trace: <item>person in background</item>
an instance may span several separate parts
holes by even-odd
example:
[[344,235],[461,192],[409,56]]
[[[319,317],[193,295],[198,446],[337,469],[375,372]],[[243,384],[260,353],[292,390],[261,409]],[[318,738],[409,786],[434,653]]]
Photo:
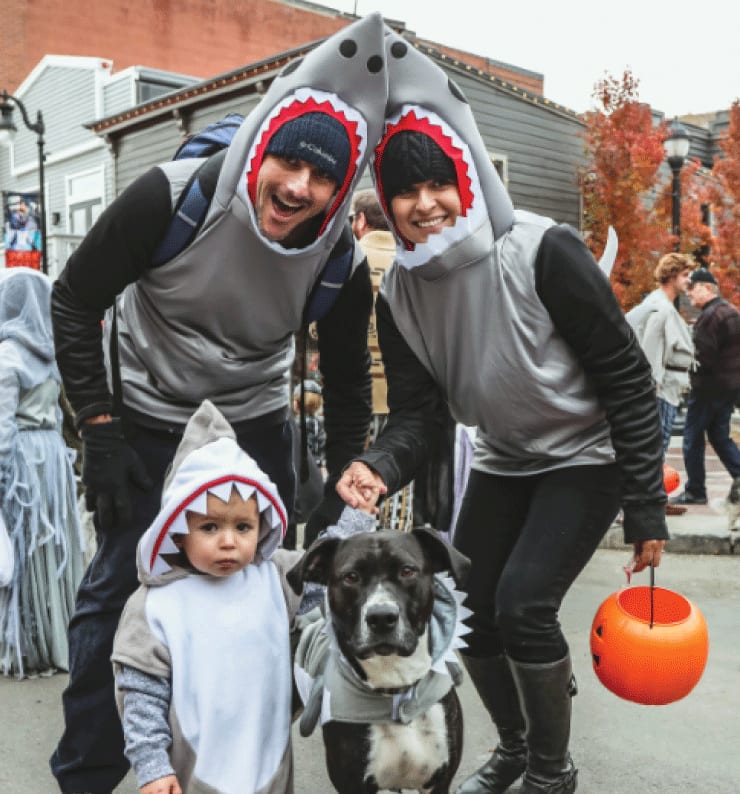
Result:
[[[353,198],[351,216],[353,233],[367,256],[374,296],[377,296],[384,273],[391,264],[395,254],[395,241],[373,188],[355,192]],[[368,442],[372,443],[382,430],[388,418],[387,387],[378,340],[374,309],[369,322],[368,343],[371,361],[372,395],[372,421]],[[381,528],[409,531],[414,527],[414,482],[412,481],[384,500],[380,507],[378,519]]]
[[650,368],[604,274],[575,230],[533,213],[516,211],[495,169],[464,96],[447,74],[392,32],[387,33],[389,94],[385,132],[375,151],[373,174],[380,199],[397,239],[396,260],[387,271],[376,304],[379,338],[388,385],[390,417],[376,442],[346,468],[336,488],[350,506],[363,505],[363,489],[374,486],[392,492],[412,478],[444,426],[445,405],[462,425],[477,427],[475,455],[454,536],[454,546],[472,561],[465,604],[473,611],[462,659],[497,728],[500,743],[489,761],[458,788],[459,794],[502,793],[522,775],[521,794],[573,794],[578,774],[569,752],[572,695],[576,692],[570,652],[558,618],[562,600],[599,545],[618,510],[623,506],[625,540],[633,545],[634,570],[659,564],[667,536],[661,431]]
[[187,425],[164,484],[161,509],[138,543],[137,564],[141,585],[127,602],[114,641],[112,658],[126,747],[141,794],[179,794],[196,789],[221,794],[286,794],[292,791],[292,756],[290,736],[292,685],[290,631],[300,600],[287,585],[285,574],[300,558],[301,554],[277,549],[286,526],[286,511],[273,482],[238,445],[233,429],[210,401],[204,401]]
[[[368,66],[367,53],[383,53],[383,21],[377,13],[357,21],[288,66],[245,118],[227,149],[205,160],[174,160],[152,168],[139,177],[104,211],[69,260],[53,288],[52,309],[58,362],[83,442],[83,478],[88,506],[94,509],[100,545],[79,589],[76,612],[70,624],[70,681],[63,695],[65,729],[49,764],[63,794],[110,794],[129,770],[115,701],[110,657],[113,638],[123,605],[136,587],[136,544],[159,510],[162,482],[188,420],[204,399],[212,401],[234,429],[239,444],[272,480],[289,512],[295,499],[290,378],[296,332],[305,325],[307,306],[328,260],[344,262],[346,275],[330,308],[317,323],[326,412],[328,475],[335,481],[346,462],[363,449],[370,417],[370,389],[367,326],[372,300],[367,263],[357,250],[347,220],[350,196],[379,134],[387,90],[382,58]],[[208,215],[190,243],[173,258],[154,266],[155,256],[173,218],[173,195],[198,168],[198,179],[216,180]],[[338,516],[343,504],[337,495],[325,523]],[[354,44],[354,57],[341,53],[348,40]]]
[[[323,498],[325,477],[324,457],[326,437],[321,412],[323,405],[320,385],[313,379],[303,379],[303,411],[301,411],[301,387],[300,383],[294,388],[293,395],[294,430],[293,435],[293,451],[294,467],[298,481],[298,491],[295,506],[290,517],[283,544],[286,549],[296,549],[298,524],[305,524],[313,511]],[[310,545],[310,540],[304,535],[304,549]],[[302,424],[305,420],[305,430]]]
[[[680,295],[685,293],[694,264],[692,257],[678,253],[669,253],[661,257],[653,274],[659,286],[626,315],[650,364],[656,387],[657,404],[662,426],[664,459],[669,447],[672,430],[682,393],[689,388],[689,370],[693,361],[693,345],[690,329],[677,310],[675,305]],[[686,507],[666,503],[666,515],[680,515],[686,512]]]
[[60,403],[60,377],[55,361],[50,312],[51,280],[32,268],[16,267],[0,271],[0,514],[11,540],[13,556],[13,578],[0,591],[0,665],[3,673],[21,679],[68,670],[67,626],[74,608],[75,594],[83,573],[82,536],[77,512],[76,487],[73,466],[74,453],[64,444]]
[[691,273],[687,292],[691,303],[701,312],[693,327],[696,367],[690,374],[691,385],[683,434],[683,457],[687,478],[684,491],[669,501],[676,505],[707,504],[705,460],[705,435],[735,483],[740,483],[740,452],[730,433],[731,416],[740,393],[740,312],[731,304],[720,297],[718,283],[708,268],[698,268]]

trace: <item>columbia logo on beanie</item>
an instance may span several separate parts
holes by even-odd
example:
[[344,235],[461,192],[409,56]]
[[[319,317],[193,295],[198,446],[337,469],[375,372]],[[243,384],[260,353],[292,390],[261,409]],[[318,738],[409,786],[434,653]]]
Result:
[[264,154],[302,160],[312,164],[324,171],[340,186],[343,184],[349,164],[350,156],[350,142],[346,131],[340,122],[324,112],[310,112],[286,123],[271,137]]

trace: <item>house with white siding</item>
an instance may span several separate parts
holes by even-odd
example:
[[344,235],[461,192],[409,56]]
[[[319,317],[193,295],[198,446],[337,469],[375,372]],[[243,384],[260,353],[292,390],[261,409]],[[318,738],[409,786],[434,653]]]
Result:
[[[12,94],[22,102],[31,122],[35,123],[40,108],[44,125],[44,188],[49,270],[52,279],[59,273],[69,255],[116,193],[113,178],[113,156],[105,140],[88,129],[82,123],[104,118],[196,82],[193,77],[142,67],[131,67],[113,74],[113,63],[106,58],[46,55]],[[12,117],[17,130],[12,143],[0,149],[0,191],[8,195],[39,191],[39,164],[38,135],[25,127],[20,110],[16,107]],[[0,265],[5,258],[0,237]]]

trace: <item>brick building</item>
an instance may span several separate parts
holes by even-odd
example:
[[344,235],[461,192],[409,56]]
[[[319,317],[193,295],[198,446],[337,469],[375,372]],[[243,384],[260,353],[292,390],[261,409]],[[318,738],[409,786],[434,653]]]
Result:
[[349,24],[351,18],[313,4],[275,0],[182,0],[176,3],[165,0],[131,0],[125,3],[90,2],[86,0],[35,0],[27,3],[18,3],[7,9],[0,27],[0,86],[12,93],[45,55],[96,56],[111,60],[115,71],[138,65],[205,78],[327,36]]

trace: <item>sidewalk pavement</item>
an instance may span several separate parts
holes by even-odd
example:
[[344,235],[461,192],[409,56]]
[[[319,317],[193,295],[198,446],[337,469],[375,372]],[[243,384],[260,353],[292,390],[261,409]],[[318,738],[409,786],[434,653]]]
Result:
[[[740,518],[735,523],[736,530],[731,530],[726,501],[732,480],[711,446],[707,442],[705,458],[708,505],[689,505],[685,514],[678,516],[667,516],[667,524],[671,539],[667,542],[666,551],[673,553],[706,554],[740,554]],[[666,461],[678,471],[680,478],[680,486],[671,496],[682,493],[686,480],[682,451],[682,437],[673,435]],[[622,526],[615,522],[608,531],[601,544],[601,548],[622,549],[630,548],[623,541]],[[733,420],[733,437],[740,440],[740,416],[736,410]]]

